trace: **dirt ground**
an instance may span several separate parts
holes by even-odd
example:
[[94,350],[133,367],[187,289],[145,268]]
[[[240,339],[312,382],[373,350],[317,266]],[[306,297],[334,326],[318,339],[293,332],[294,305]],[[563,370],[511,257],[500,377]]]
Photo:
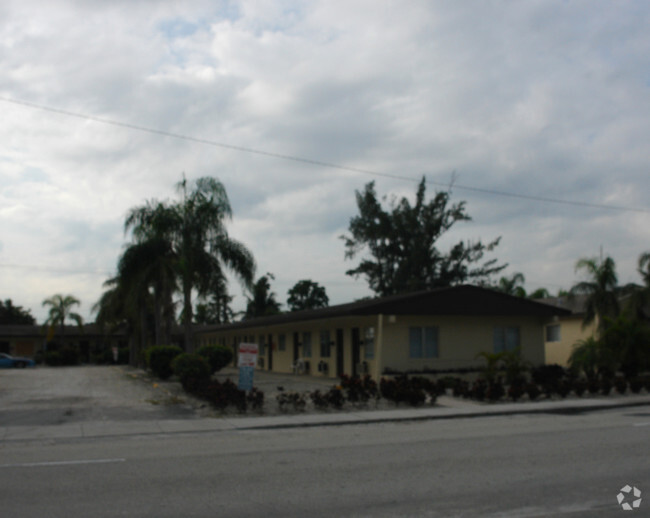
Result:
[[[228,409],[222,412],[211,407],[207,402],[194,398],[183,390],[179,382],[172,380],[160,381],[145,371],[125,366],[39,367],[32,369],[0,369],[0,426],[35,425],[48,425],[91,420],[136,420],[214,417],[237,414],[237,409]],[[254,385],[265,393],[265,403],[262,412],[249,411],[246,416],[275,415],[282,412],[277,403],[277,395],[283,392],[293,392],[304,393],[316,390],[327,391],[338,380],[289,374],[281,374],[257,371],[255,375]],[[227,368],[214,375],[220,381],[230,379],[237,384],[238,374],[237,368]],[[357,407],[347,407],[348,410],[391,408],[387,402],[381,401],[378,405],[374,403]],[[303,412],[322,412],[313,406],[309,398],[305,398],[307,403]]]

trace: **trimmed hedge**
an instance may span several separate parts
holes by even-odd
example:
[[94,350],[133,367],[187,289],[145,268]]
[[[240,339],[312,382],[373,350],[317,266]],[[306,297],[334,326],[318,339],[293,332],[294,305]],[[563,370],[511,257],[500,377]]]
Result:
[[155,375],[161,379],[168,379],[174,373],[171,366],[173,359],[184,352],[179,346],[152,346],[146,349],[146,362],[148,367],[153,373]]
[[174,373],[179,379],[184,389],[192,391],[202,383],[209,381],[211,375],[210,366],[206,359],[196,354],[182,353],[174,358],[171,364],[172,369]]
[[211,375],[219,371],[231,363],[233,359],[233,352],[231,348],[217,345],[206,345],[201,347],[197,350],[197,354],[207,360],[211,370]]

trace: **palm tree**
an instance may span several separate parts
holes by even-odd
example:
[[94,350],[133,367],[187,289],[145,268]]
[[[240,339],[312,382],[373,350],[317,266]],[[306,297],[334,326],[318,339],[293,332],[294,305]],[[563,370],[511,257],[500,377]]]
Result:
[[229,237],[225,225],[227,219],[231,218],[232,212],[225,188],[222,183],[210,176],[197,179],[194,188],[188,192],[187,183],[185,178],[176,186],[182,195],[182,201],[175,203],[149,203],[131,210],[125,222],[125,229],[133,229],[134,238],[142,240],[152,238],[162,239],[168,243],[175,258],[174,266],[183,296],[182,314],[186,348],[188,352],[193,352],[192,331],[193,310],[192,303],[192,294],[194,290],[201,298],[209,294],[215,278],[224,277],[223,269],[227,268],[236,274],[248,288],[252,285],[255,263],[251,252],[241,243]]
[[52,334],[57,326],[60,326],[61,336],[65,336],[65,324],[68,319],[75,321],[80,328],[83,324],[83,319],[79,314],[72,311],[73,306],[80,305],[80,301],[72,295],[66,295],[56,294],[42,302],[42,306],[50,306],[48,317],[45,324],[49,326]]
[[119,262],[118,269],[122,285],[126,286],[127,296],[143,310],[145,319],[147,312],[147,303],[153,306],[154,326],[154,344],[159,345],[171,343],[171,334],[174,317],[172,295],[176,288],[176,258],[170,242],[157,236],[131,244],[125,250]]
[[501,277],[497,289],[507,294],[516,296],[521,297],[526,297],[526,292],[523,286],[525,279],[524,275],[519,272],[513,274],[510,278],[505,277]]
[[540,299],[547,298],[551,297],[551,295],[547,288],[541,287],[529,294],[528,297],[531,299]]
[[631,285],[629,305],[627,309],[635,319],[648,321],[650,317],[648,313],[648,306],[650,306],[650,252],[645,252],[638,258],[638,271],[643,280],[644,286]]
[[280,313],[280,303],[277,302],[275,295],[271,290],[269,279],[274,280],[274,276],[269,272],[264,276],[260,277],[253,287],[252,294],[252,298],[247,298],[248,302],[244,318],[249,319],[264,316],[274,315]]
[[602,334],[607,326],[607,318],[614,319],[619,315],[619,304],[617,294],[617,278],[614,261],[610,256],[604,259],[582,258],[576,262],[576,271],[585,270],[590,280],[581,282],[573,286],[570,291],[571,295],[583,294],[587,296],[583,327],[598,319],[598,331]]

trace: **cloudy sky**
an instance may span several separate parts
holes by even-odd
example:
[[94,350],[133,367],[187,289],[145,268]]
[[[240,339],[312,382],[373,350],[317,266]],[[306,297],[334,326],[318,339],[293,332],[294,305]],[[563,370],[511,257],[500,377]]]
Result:
[[[524,272],[529,290],[543,286],[554,292],[581,279],[573,270],[577,258],[603,253],[616,259],[620,282],[639,282],[635,260],[650,247],[650,145],[650,3],[643,1],[354,1],[104,1],[10,0],[0,3],[0,297],[30,309],[40,322],[46,313],[40,301],[55,293],[72,293],[83,301],[79,312],[88,317],[127,240],[122,227],[127,210],[150,199],[172,199],[183,172],[191,179],[211,174],[225,183],[235,214],[228,231],[254,251],[260,275],[272,271],[278,300],[285,302],[287,290],[300,279],[312,279],[326,287],[332,303],[343,303],[369,294],[365,281],[344,275],[356,262],[345,261],[342,235],[356,212],[354,192],[374,180],[378,194],[413,197],[418,179],[426,175],[429,193],[445,188],[454,177],[453,201],[465,200],[473,221],[456,226],[441,246],[463,239],[502,240],[493,257],[510,264],[505,273]],[[335,169],[272,156],[281,155],[340,165]],[[243,307],[242,287],[233,282],[237,310]],[[187,139],[129,128],[134,125]]]

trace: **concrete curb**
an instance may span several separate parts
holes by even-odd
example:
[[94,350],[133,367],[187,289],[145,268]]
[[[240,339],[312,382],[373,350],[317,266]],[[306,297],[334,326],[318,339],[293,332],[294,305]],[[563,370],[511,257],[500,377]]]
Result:
[[566,415],[605,410],[650,406],[650,396],[632,396],[613,400],[595,399],[524,403],[502,403],[459,408],[441,407],[383,410],[313,414],[298,414],[262,416],[184,419],[171,420],[107,421],[96,422],[92,421],[38,427],[28,426],[0,426],[0,438],[1,442],[79,439],[160,434],[209,433],[240,431],[269,430],[402,422],[414,422],[468,418],[494,417],[508,415],[553,414]]

